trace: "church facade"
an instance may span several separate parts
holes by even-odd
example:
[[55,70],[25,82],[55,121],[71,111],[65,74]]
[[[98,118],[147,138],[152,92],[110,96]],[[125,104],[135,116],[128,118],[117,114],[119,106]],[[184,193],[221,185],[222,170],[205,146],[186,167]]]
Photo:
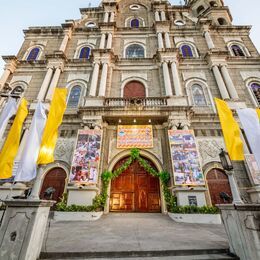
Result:
[[[226,100],[232,109],[249,107],[255,108],[260,106],[260,62],[259,53],[249,37],[251,27],[233,25],[231,12],[222,0],[188,0],[185,5],[171,5],[167,0],[103,0],[99,6],[80,9],[81,18],[77,20],[67,20],[61,26],[41,27],[30,27],[24,31],[25,39],[17,56],[4,56],[6,67],[0,80],[1,94],[0,106],[3,107],[8,97],[12,96],[18,99],[23,96],[30,102],[30,114],[25,123],[19,153],[16,159],[17,164],[21,155],[32,116],[38,101],[42,101],[48,106],[55,87],[68,89],[67,107],[59,133],[55,154],[55,163],[43,167],[41,197],[44,198],[44,191],[51,186],[55,189],[54,198],[60,200],[63,193],[68,193],[68,204],[90,205],[95,195],[99,193],[101,188],[101,173],[107,170],[112,171],[120,167],[130,155],[131,148],[138,148],[142,157],[157,171],[167,171],[172,176],[168,187],[177,197],[178,205],[213,205],[228,202],[232,195],[227,175],[222,168],[219,157],[219,152],[225,145],[214,101],[215,97]],[[137,163],[133,163],[124,173],[111,183],[106,211],[149,212],[166,212],[163,194],[159,180],[151,176]],[[249,203],[253,198],[253,186],[245,162],[234,162],[235,176],[242,198]],[[5,192],[11,186],[4,182],[0,188],[0,192]],[[245,139],[245,153],[251,154]],[[24,189],[18,182],[16,189]]]

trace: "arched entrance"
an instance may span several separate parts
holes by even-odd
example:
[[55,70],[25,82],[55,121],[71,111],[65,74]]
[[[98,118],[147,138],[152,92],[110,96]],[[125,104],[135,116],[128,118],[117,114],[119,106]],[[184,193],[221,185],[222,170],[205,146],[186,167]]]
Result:
[[[66,179],[67,177],[65,170],[57,167],[50,170],[45,176],[42,186],[40,194],[40,198],[43,199],[49,199],[57,201],[57,203],[61,201],[63,193],[64,193]],[[46,194],[46,190],[48,189],[51,188],[55,189],[55,190],[52,196],[48,196],[48,194]]]
[[125,85],[124,90],[123,97],[126,98],[142,98],[146,97],[146,93],[144,85],[138,81],[131,81]]
[[207,174],[206,178],[208,186],[210,196],[212,205],[221,204],[231,203],[232,201],[232,195],[228,177],[222,170],[218,169],[214,169],[210,170]]
[[[138,161],[134,161],[129,168],[124,171],[118,178],[114,179],[111,183],[110,204],[110,211],[119,212],[161,212],[160,187],[158,178],[152,176],[141,167]],[[124,158],[115,165],[114,170],[120,167],[128,158]],[[157,170],[152,162],[146,158],[152,167]]]

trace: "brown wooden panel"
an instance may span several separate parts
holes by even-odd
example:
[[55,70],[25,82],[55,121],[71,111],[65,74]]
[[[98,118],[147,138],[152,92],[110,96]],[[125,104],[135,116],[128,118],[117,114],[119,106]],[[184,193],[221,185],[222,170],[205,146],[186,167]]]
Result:
[[137,81],[132,81],[128,83],[127,83],[124,88],[124,97],[127,98],[132,98],[137,97],[142,98],[146,97],[145,88],[143,84]]

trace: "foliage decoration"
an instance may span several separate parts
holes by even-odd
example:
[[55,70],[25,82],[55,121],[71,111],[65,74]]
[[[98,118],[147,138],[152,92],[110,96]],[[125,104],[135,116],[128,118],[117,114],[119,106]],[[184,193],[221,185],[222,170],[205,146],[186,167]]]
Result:
[[176,206],[169,211],[172,213],[189,214],[219,214],[220,212],[218,208],[216,207],[202,206],[204,207],[190,206]]

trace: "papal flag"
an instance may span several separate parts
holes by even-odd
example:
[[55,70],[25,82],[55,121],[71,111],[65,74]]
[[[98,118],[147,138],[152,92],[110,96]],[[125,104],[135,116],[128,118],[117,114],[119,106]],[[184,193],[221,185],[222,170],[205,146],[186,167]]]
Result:
[[3,136],[9,120],[15,114],[17,110],[17,104],[15,99],[10,97],[4,108],[0,116],[0,140],[1,140]]
[[66,103],[67,89],[61,88],[56,88],[53,96],[47,121],[44,131],[40,150],[38,159],[37,164],[48,164],[54,162],[54,152],[58,136],[58,129],[62,122],[63,116],[66,109]]
[[240,130],[239,126],[235,120],[233,116],[232,112],[225,101],[215,98],[215,100],[218,112],[221,125],[227,150],[232,161],[233,160],[238,160],[236,161],[244,160],[243,145],[243,143],[240,136]]
[[249,144],[252,152],[254,155],[257,163],[260,169],[260,124],[258,115],[255,109],[247,108],[245,109],[238,109],[237,111],[239,118],[244,130]]
[[25,99],[22,99],[15,118],[6,140],[0,154],[0,179],[7,179],[12,177],[12,173],[14,161],[18,151],[20,142],[22,128],[24,121],[28,115],[27,102]]
[[256,109],[256,111],[258,115],[259,121],[260,119],[260,109]]
[[40,101],[37,105],[28,134],[25,146],[22,152],[21,160],[20,161],[16,172],[15,181],[28,182],[36,177],[37,169],[37,161],[41,144],[43,132],[44,130],[47,118],[45,112],[45,107]]

